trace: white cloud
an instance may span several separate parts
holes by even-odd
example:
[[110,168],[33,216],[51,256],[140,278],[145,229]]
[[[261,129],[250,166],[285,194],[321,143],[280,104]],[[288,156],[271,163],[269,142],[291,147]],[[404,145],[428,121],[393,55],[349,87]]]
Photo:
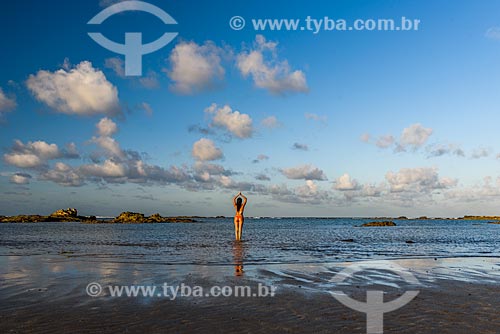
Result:
[[[43,166],[49,160],[60,158],[73,158],[78,157],[78,153],[73,151],[74,152],[61,151],[56,144],[49,144],[43,141],[29,142],[25,144],[19,140],[16,140],[11,148],[10,147],[9,153],[4,154],[4,161],[11,165],[22,168],[35,168]],[[71,150],[74,150],[74,147],[70,146]]]
[[98,137],[93,137],[92,141],[102,148],[107,156],[110,157],[122,158],[126,155],[125,154],[120,147],[119,143],[113,138],[111,137],[102,136]]
[[[237,57],[237,66],[243,76],[246,77],[251,76],[256,87],[266,89],[273,94],[280,95],[290,93],[307,92],[308,88],[305,74],[300,70],[291,70],[287,60],[279,60],[277,57],[276,43],[272,42],[267,42],[265,38],[261,35],[257,35],[253,48],[247,52],[241,52]],[[270,54],[270,59],[265,60],[265,54]]]
[[400,140],[400,144],[404,149],[407,145],[413,149],[417,149],[424,145],[427,141],[430,136],[432,135],[433,131],[431,128],[424,128],[420,123],[416,123],[403,130]]
[[212,140],[204,138],[201,139],[194,143],[192,150],[192,154],[194,158],[200,161],[209,161],[221,159],[223,155],[222,151],[218,148],[217,148]]
[[486,148],[477,148],[472,151],[471,156],[472,159],[479,159],[484,157],[488,157],[490,154],[490,150]]
[[193,42],[182,42],[176,45],[172,51],[169,58],[171,66],[171,70],[164,70],[172,81],[175,81],[170,87],[175,91],[182,94],[190,94],[211,89],[215,87],[224,77],[225,71],[221,64],[221,56],[222,50],[209,41],[202,45],[199,45]]
[[500,27],[489,27],[485,33],[485,37],[494,40],[500,40]]
[[316,183],[314,181],[310,180],[306,180],[306,184],[304,186],[300,187],[297,188],[297,193],[302,196],[311,196],[315,195],[318,191],[318,187]]
[[256,181],[257,180],[262,181],[270,181],[271,179],[270,177],[263,173],[260,173],[255,176]]
[[[417,123],[411,125],[403,130],[398,141],[396,140],[394,136],[389,134],[385,135],[379,136],[374,143],[377,147],[385,149],[390,147],[395,146],[395,152],[404,152],[409,148],[415,151],[422,147],[428,140],[433,133],[433,129],[429,128],[424,128],[421,124]],[[367,132],[361,136],[361,140],[367,143],[370,142],[371,136]]]
[[154,165],[150,165],[141,160],[137,154],[131,154],[128,150],[128,155],[120,161],[112,159],[107,159],[102,163],[98,163],[83,165],[74,170],[82,177],[87,180],[95,182],[122,183],[135,183],[148,185],[155,184],[167,184],[171,183],[182,184],[190,179],[190,177],[185,169],[173,166],[167,169]]
[[10,178],[10,182],[16,184],[28,184],[30,181],[32,177],[30,174],[24,173],[13,173]]
[[106,117],[101,119],[96,125],[98,136],[96,137],[92,137],[91,142],[96,144],[103,149],[106,156],[110,158],[117,158],[121,159],[125,158],[125,154],[118,143],[114,138],[110,137],[115,134],[118,130],[116,123],[112,120]]
[[229,105],[226,105],[220,108],[214,103],[209,107],[205,109],[206,113],[212,116],[211,125],[212,126],[225,129],[230,133],[235,136],[239,138],[247,138],[251,137],[254,131],[251,117],[247,114],[240,113],[239,111],[233,111]]
[[[343,190],[339,189],[337,190],[341,190],[343,194],[345,199],[349,202],[351,202],[361,198],[365,199],[370,200],[381,197],[386,194],[386,187],[383,183],[379,185],[369,184],[361,185],[356,182],[355,186],[353,185],[346,184],[344,188],[353,188],[351,189],[347,189]],[[389,200],[389,198],[385,198],[384,200]]]
[[300,165],[300,166],[288,168],[281,169],[280,172],[288,178],[291,179],[317,180],[317,181],[327,180],[327,178],[323,171],[320,169],[311,165]]
[[307,120],[311,120],[319,122],[326,123],[327,121],[327,116],[321,116],[317,114],[313,113],[305,113],[304,116]]
[[270,129],[279,127],[282,125],[275,116],[271,116],[264,118],[261,122],[261,124],[262,126]]
[[436,168],[431,168],[425,167],[423,168],[404,168],[397,172],[388,172],[386,175],[386,179],[389,183],[391,192],[406,192],[429,193],[438,189],[444,189],[452,187],[457,184],[457,180],[445,177],[440,179]]
[[72,143],[68,143],[63,151],[63,154],[64,158],[73,159],[80,158],[80,155],[78,151],[75,143],[71,142]]
[[0,86],[0,116],[4,113],[11,111],[15,109],[17,105],[15,98],[6,96],[4,92]]
[[74,170],[71,166],[61,162],[57,162],[53,169],[48,170],[40,174],[39,178],[42,180],[51,181],[55,183],[59,184],[63,186],[71,186],[75,187],[83,185],[84,183],[83,177],[79,175],[78,171]]
[[491,202],[495,198],[500,197],[500,177],[495,178],[497,179],[493,183],[493,178],[489,176],[483,177],[482,184],[477,184],[472,187],[470,187],[459,189],[454,189],[449,191],[444,194],[445,198],[455,200],[461,202],[485,201]]
[[251,162],[256,163],[258,163],[262,161],[269,160],[269,156],[268,156],[264,154],[260,154]]
[[193,176],[196,181],[205,183],[214,181],[216,177],[218,177],[222,175],[227,176],[231,176],[232,172],[227,170],[221,165],[209,163],[201,161],[196,161],[193,167],[193,172],[194,170]]
[[108,159],[109,160],[105,160],[103,164],[90,164],[81,166],[80,169],[84,174],[92,176],[107,178],[112,178],[125,177],[127,171],[125,166],[123,163],[119,163]]
[[112,120],[106,117],[104,118],[103,118],[98,122],[96,126],[98,131],[99,136],[111,136],[116,133],[118,129],[116,123]]
[[144,87],[150,89],[160,88],[160,83],[158,78],[158,74],[156,72],[149,70],[146,75],[139,78],[138,79],[139,83]]
[[330,200],[329,192],[321,190],[315,182],[311,180],[306,180],[305,184],[301,186],[294,188],[290,189],[284,184],[280,185],[276,184],[272,185],[261,190],[265,195],[271,195],[273,199],[283,202],[291,203],[308,204],[319,204]]
[[360,136],[360,140],[366,143],[368,143],[370,141],[371,137],[372,136],[368,133],[365,133]]
[[446,155],[453,155],[461,157],[465,157],[465,153],[464,153],[463,149],[456,145],[450,144],[437,144],[433,145],[428,145],[426,148],[428,155],[429,158],[434,157],[438,157]]
[[378,138],[375,144],[377,147],[381,148],[385,148],[389,147],[394,144],[395,141],[393,136],[391,135],[383,135]]
[[121,58],[115,57],[111,57],[113,58],[109,58],[105,59],[105,63],[104,66],[113,70],[116,75],[121,78],[125,78],[125,73],[124,62]]
[[334,189],[342,191],[348,191],[357,190],[361,187],[360,186],[356,179],[351,179],[350,175],[346,173],[336,179],[336,181],[334,187]]
[[153,114],[153,110],[150,104],[146,103],[147,102],[142,102],[139,106],[141,109],[145,111],[145,112],[148,116],[152,116]]
[[11,165],[22,168],[33,168],[41,166],[43,162],[40,158],[33,154],[10,153],[8,154],[4,154],[4,158],[5,162]]
[[50,107],[62,113],[80,115],[90,115],[103,114],[112,115],[119,112],[119,104],[117,88],[108,81],[102,71],[95,69],[89,61],[83,61],[70,71],[63,69],[53,72],[41,70],[35,75],[30,75],[26,83],[29,89],[36,99],[46,104]]

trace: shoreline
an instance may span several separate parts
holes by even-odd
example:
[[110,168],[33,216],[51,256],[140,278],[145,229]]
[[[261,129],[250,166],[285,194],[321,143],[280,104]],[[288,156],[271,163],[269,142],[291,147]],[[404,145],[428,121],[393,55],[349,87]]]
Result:
[[[2,256],[0,297],[3,301],[0,307],[0,331],[29,333],[70,331],[78,333],[102,332],[106,333],[146,331],[152,333],[177,332],[223,332],[228,333],[245,332],[300,333],[308,332],[321,333],[366,333],[366,315],[348,308],[333,298],[330,292],[340,290],[358,300],[363,301],[369,288],[384,291],[386,301],[395,299],[408,290],[419,290],[417,297],[402,308],[384,315],[384,333],[496,333],[500,320],[498,314],[500,278],[500,258],[476,257],[472,258],[412,259],[361,261],[367,263],[406,267],[420,282],[416,285],[410,284],[379,266],[375,269],[360,273],[344,284],[331,284],[332,277],[355,262],[311,264],[270,264],[252,265],[237,263],[216,266],[180,265],[169,266],[147,263],[115,263],[106,261],[94,262],[58,255],[40,255],[36,256]],[[244,285],[256,288],[259,283],[277,287],[275,297],[242,298],[232,297],[210,297],[206,298],[182,297],[175,299],[148,297],[112,297],[107,294],[94,298],[86,295],[85,288],[89,282],[99,282],[104,286],[108,284],[160,286],[163,282],[208,288],[215,285],[233,286]]]

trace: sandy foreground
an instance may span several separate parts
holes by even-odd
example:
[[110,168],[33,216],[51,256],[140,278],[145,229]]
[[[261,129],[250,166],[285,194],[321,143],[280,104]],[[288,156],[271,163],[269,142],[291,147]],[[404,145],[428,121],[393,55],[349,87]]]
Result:
[[[420,291],[414,300],[394,311],[383,315],[383,333],[498,333],[500,326],[500,258],[425,259],[397,260],[368,263],[362,270],[352,274],[342,282],[334,282],[334,277],[353,264],[282,264],[217,266],[183,265],[169,266],[155,263],[105,262],[61,256],[3,256],[0,260],[2,265],[0,295],[0,333],[193,333],[367,333],[366,314],[353,310],[336,300],[332,295],[340,291],[357,300],[364,302],[368,290],[384,291],[384,302],[398,298],[407,291]],[[249,286],[254,293],[260,286],[275,287],[275,295],[262,297],[208,296],[203,297],[162,295],[164,281],[173,287],[182,284],[207,291],[214,286]],[[111,297],[107,285],[132,285],[157,286],[154,297]],[[86,289],[91,282],[99,282],[104,291],[97,297],[89,296]],[[417,279],[418,283],[405,281],[393,268],[403,268]]]

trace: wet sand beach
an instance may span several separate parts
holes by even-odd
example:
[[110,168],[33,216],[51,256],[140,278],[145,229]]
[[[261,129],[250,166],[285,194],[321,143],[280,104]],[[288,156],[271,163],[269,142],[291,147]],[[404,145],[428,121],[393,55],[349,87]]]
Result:
[[[500,281],[498,271],[500,260],[496,258],[466,258],[420,259],[365,262],[368,269],[359,272],[341,284],[332,283],[332,278],[353,263],[245,265],[235,261],[232,265],[216,266],[163,265],[138,263],[114,263],[81,259],[60,255],[54,256],[2,256],[0,299],[0,332],[5,333],[119,333],[216,333],[366,333],[366,315],[348,308],[332,297],[332,292],[341,291],[360,301],[366,301],[366,290],[384,290],[384,301],[394,300],[408,290],[419,290],[417,297],[406,305],[395,311],[384,315],[384,333],[497,333],[500,326],[498,307],[500,303]],[[185,284],[191,287],[198,286],[208,290],[211,286],[250,286],[256,292],[259,284],[276,287],[275,297],[208,297],[178,296],[175,300],[165,297],[111,297],[105,290],[99,297],[91,297],[85,292],[89,282],[98,282],[102,285],[148,285],[160,287],[165,281],[172,285]],[[417,278],[419,284],[409,284],[390,269],[393,264],[408,271]]]

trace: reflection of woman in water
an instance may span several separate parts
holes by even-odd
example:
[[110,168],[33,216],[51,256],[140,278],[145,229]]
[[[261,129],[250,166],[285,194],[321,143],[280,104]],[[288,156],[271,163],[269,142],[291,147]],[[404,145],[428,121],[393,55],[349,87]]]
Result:
[[247,202],[247,198],[240,192],[233,198],[233,204],[235,208],[236,213],[235,214],[234,220],[235,230],[235,234],[236,240],[241,240],[242,230],[244,219],[243,214],[245,206]]
[[234,275],[237,276],[243,276],[244,274],[243,265],[244,253],[244,249],[243,247],[244,243],[236,241],[234,242],[233,243],[233,249],[234,269]]

